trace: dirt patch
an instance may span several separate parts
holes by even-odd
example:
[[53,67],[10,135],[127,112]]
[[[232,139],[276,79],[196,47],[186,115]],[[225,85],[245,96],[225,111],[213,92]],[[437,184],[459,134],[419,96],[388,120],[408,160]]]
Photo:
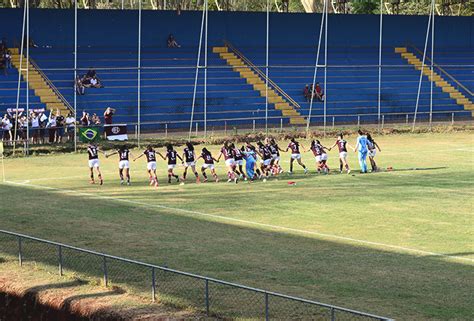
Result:
[[149,302],[128,294],[123,289],[116,287],[107,288],[91,284],[84,280],[65,276],[61,277],[32,266],[19,267],[16,262],[4,261],[0,263],[0,321],[45,320],[71,321],[94,320],[194,320],[211,320],[198,313],[191,311],[181,311],[156,303]]

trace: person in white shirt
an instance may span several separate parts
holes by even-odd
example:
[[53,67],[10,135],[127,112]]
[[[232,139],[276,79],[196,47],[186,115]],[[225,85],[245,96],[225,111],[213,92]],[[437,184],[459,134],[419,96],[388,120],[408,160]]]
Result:
[[31,121],[32,138],[32,142],[33,144],[37,144],[39,140],[39,130],[40,132],[39,118],[36,112],[33,112],[30,117]]
[[56,121],[56,117],[52,110],[49,116],[47,125],[49,137],[49,143],[54,143],[56,138],[56,128],[57,126]]
[[65,121],[67,133],[67,140],[69,141],[74,141],[75,125],[76,122],[74,116],[70,113],[69,113],[66,118]]

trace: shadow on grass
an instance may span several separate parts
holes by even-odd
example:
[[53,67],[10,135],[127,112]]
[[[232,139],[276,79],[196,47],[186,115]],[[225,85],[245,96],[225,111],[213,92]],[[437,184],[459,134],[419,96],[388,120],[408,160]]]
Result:
[[[19,215],[28,220],[21,223],[11,222],[2,226],[17,232],[156,264],[166,264],[172,268],[275,291],[401,319],[468,319],[472,315],[474,275],[472,266],[437,256],[418,256],[293,234],[224,223],[174,213],[168,210],[137,208],[131,204],[56,193],[49,191],[3,185],[5,195],[20,195],[36,206],[33,210],[27,203],[25,208],[5,209],[2,220],[11,215]],[[215,315],[248,318],[261,318],[264,314],[264,297],[260,294],[217,284],[210,282],[209,287],[210,309]],[[204,301],[205,283],[201,280],[157,270],[156,285],[158,300],[180,307],[191,306],[201,311],[205,309]],[[129,263],[112,260],[108,262],[109,284],[123,286],[144,297],[150,298],[152,271],[148,268],[135,266]],[[330,317],[328,310],[270,296],[270,315],[286,319],[316,319]],[[103,277],[101,257],[71,252],[63,252],[65,270],[99,280]],[[24,262],[38,262],[57,267],[57,248],[26,240],[23,244]],[[0,234],[0,253],[17,256],[17,240]]]

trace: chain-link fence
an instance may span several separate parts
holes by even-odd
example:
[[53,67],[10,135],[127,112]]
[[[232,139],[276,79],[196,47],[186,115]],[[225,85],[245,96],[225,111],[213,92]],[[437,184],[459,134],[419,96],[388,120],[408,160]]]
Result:
[[184,308],[192,308],[211,316],[228,319],[303,320],[392,320],[388,318],[313,301],[272,292],[171,269],[166,267],[158,266],[105,254],[7,231],[0,230],[0,255],[10,259],[17,256],[20,266],[28,266],[32,264],[44,266],[49,270],[56,269],[60,275],[66,273],[76,273],[100,282],[106,286],[124,286],[134,294],[142,296],[151,296],[152,301],[158,300],[163,303]]

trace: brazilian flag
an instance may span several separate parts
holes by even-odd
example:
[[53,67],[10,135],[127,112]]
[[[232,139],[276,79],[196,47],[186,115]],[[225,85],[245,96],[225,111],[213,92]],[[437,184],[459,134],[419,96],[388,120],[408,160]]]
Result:
[[100,138],[99,128],[95,127],[85,127],[79,129],[79,133],[80,141],[85,143],[94,142],[98,141]]

